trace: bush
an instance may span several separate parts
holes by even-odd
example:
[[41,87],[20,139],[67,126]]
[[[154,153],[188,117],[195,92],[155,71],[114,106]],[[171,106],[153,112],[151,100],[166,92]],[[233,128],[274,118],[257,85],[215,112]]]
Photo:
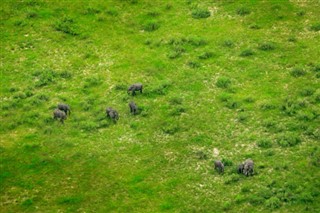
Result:
[[281,205],[281,204],[280,200],[276,197],[272,197],[265,202],[267,203],[265,203],[268,208],[272,209],[276,209],[280,207]]
[[231,80],[227,77],[221,76],[223,77],[219,77],[216,82],[216,86],[220,88],[228,88],[230,86],[231,82]]
[[223,46],[228,47],[234,47],[234,42],[231,40],[226,40],[223,42]]
[[197,9],[193,9],[192,12],[192,17],[196,19],[201,19],[210,17],[210,15],[211,15],[209,10],[205,8],[195,8]]
[[275,45],[272,43],[262,43],[264,44],[260,44],[258,48],[259,49],[264,51],[268,51],[273,50],[275,49]]
[[300,77],[306,75],[306,71],[305,73],[304,69],[300,68],[293,68],[291,72],[290,73],[291,76],[296,77]]
[[224,183],[227,185],[229,184],[238,182],[240,179],[239,175],[233,174],[229,176]]
[[233,162],[231,160],[224,158],[220,161],[225,165],[223,166],[232,166],[233,164]]
[[247,113],[243,113],[243,112],[239,114],[238,117],[238,121],[241,122],[246,122],[248,120],[249,116]]
[[81,34],[79,29],[77,25],[75,23],[73,19],[68,17],[66,17],[58,21],[54,24],[54,29],[58,31],[62,32],[69,35],[76,36],[80,35]]
[[274,105],[270,103],[262,103],[260,106],[261,109],[264,110],[271,110],[276,108],[275,105]]
[[251,13],[252,12],[248,9],[244,7],[240,7],[242,8],[238,8],[236,11],[237,14],[241,16],[245,16]]
[[35,72],[33,75],[37,77],[35,86],[38,87],[42,87],[50,84],[55,82],[57,75],[58,74],[54,71],[50,69],[45,69],[47,70],[39,71]]
[[316,23],[312,25],[311,24],[310,30],[313,31],[317,31],[315,32],[320,31],[320,23]]
[[282,147],[292,147],[302,142],[301,141],[301,140],[299,136],[293,133],[285,133],[287,134],[280,135],[277,139],[277,143]]
[[143,30],[147,31],[148,32],[152,32],[158,30],[160,28],[160,24],[156,21],[154,20],[150,20],[146,22],[143,26]]
[[15,99],[23,99],[27,98],[26,94],[22,92],[18,92],[14,94],[13,97]]
[[186,109],[183,107],[178,107],[174,109],[170,112],[171,117],[172,116],[177,116],[181,115],[181,114],[186,112]]
[[270,148],[272,147],[272,143],[271,139],[265,138],[261,138],[263,139],[259,139],[256,144],[257,144],[258,147],[265,148]]
[[208,43],[207,40],[201,37],[195,36],[191,36],[193,37],[189,37],[187,40],[187,43],[193,46],[197,47],[206,45]]
[[244,50],[240,53],[241,58],[242,57],[246,57],[254,55],[254,52],[252,50],[248,49]]
[[314,94],[315,90],[316,89],[310,88],[306,88],[300,91],[300,93],[301,96],[312,96]]
[[194,61],[190,61],[186,63],[188,64],[187,65],[191,68],[196,69],[194,68],[199,68],[200,66],[200,64],[198,62]]
[[213,55],[213,53],[211,52],[206,52],[202,54],[197,58],[204,60],[205,59],[211,58]]

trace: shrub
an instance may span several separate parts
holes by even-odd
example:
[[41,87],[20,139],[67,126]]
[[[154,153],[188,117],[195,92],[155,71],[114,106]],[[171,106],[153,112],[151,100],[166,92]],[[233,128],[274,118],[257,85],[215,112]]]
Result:
[[236,101],[232,100],[228,100],[225,104],[226,107],[230,109],[236,109],[239,105],[240,104]]
[[14,94],[13,97],[15,99],[23,99],[27,98],[26,94],[22,92],[18,92]]
[[249,198],[249,203],[253,205],[259,205],[264,203],[265,201],[266,200],[261,197],[255,195],[251,195]]
[[174,97],[170,99],[169,102],[171,105],[181,105],[183,100],[182,98],[178,97]]
[[239,175],[233,174],[231,175],[226,179],[224,183],[227,185],[229,184],[238,182],[240,179]]
[[260,106],[261,109],[264,110],[271,110],[276,108],[275,105],[274,105],[270,103],[262,103]]
[[233,162],[231,160],[224,158],[221,160],[225,167],[226,166],[232,166],[233,164]]
[[314,23],[316,24],[311,25],[310,30],[313,31],[317,31],[315,32],[320,31],[320,22],[318,23]]
[[192,17],[196,19],[201,19],[210,17],[210,15],[211,15],[209,10],[205,8],[196,8],[192,10]]
[[169,135],[173,135],[178,132],[181,128],[178,126],[174,124],[166,124],[161,128],[164,133]]
[[37,77],[35,86],[38,87],[42,87],[50,84],[55,82],[57,75],[58,74],[54,71],[50,69],[45,69],[47,70],[39,71],[35,72],[33,75]]
[[171,117],[172,116],[178,116],[187,111],[186,110],[184,107],[178,107],[174,109],[170,112]]
[[247,113],[243,113],[243,112],[239,114],[238,117],[238,121],[241,122],[246,122],[248,120],[249,116]]
[[306,88],[300,91],[300,93],[301,96],[310,96],[314,94],[315,90],[316,89],[310,88]]
[[299,136],[293,133],[289,133],[291,132],[284,134],[279,136],[277,139],[277,143],[282,147],[292,147],[302,142],[301,141],[301,140]]
[[307,13],[304,11],[299,11],[298,13],[297,11],[297,16],[303,16]]
[[269,43],[264,43],[259,45],[258,49],[265,51],[275,50],[273,49],[275,49],[275,45],[273,43],[267,42]]
[[206,52],[202,54],[197,58],[202,59],[204,59],[202,60],[210,58],[214,55],[213,54],[212,52]]
[[240,56],[245,57],[251,56],[255,54],[254,53],[252,50],[248,49],[244,50],[240,53]]
[[290,73],[291,76],[296,77],[300,77],[306,75],[306,71],[305,73],[304,69],[300,68],[293,68],[291,72]]
[[231,82],[231,80],[227,77],[221,76],[223,77],[219,77],[216,82],[216,86],[220,88],[228,88],[230,86]]
[[290,36],[288,39],[289,42],[296,42],[297,40],[294,36]]
[[189,37],[187,40],[187,43],[193,46],[197,47],[206,45],[208,43],[207,40],[201,37],[195,36],[191,36],[193,37]]
[[89,7],[88,8],[87,7],[83,13],[85,15],[93,15],[101,13],[101,10],[97,8]]
[[62,32],[69,35],[76,36],[80,35],[81,34],[79,29],[77,25],[75,23],[73,19],[68,17],[66,17],[58,21],[54,24],[54,29],[58,31]]
[[109,8],[106,12],[106,14],[113,16],[117,16],[118,15],[118,11],[114,8]]
[[160,27],[160,25],[157,21],[153,20],[148,20],[143,26],[143,30],[147,31],[148,32],[152,32],[158,30]]
[[251,29],[261,29],[261,27],[257,24],[252,24],[248,27]]
[[265,202],[267,203],[265,203],[268,208],[275,209],[279,208],[281,205],[281,204],[280,200],[276,197],[272,197]]
[[233,47],[234,46],[234,42],[231,40],[226,40],[223,42],[223,46],[228,47]]
[[258,147],[265,148],[270,148],[272,147],[272,143],[271,139],[266,138],[262,138],[258,140],[256,144],[257,144]]
[[248,9],[244,7],[240,7],[242,8],[238,8],[236,11],[237,14],[241,16],[245,16],[251,13],[252,12]]
[[170,59],[174,59],[180,57],[181,56],[181,52],[174,51],[170,51],[172,52],[168,53],[167,57]]
[[198,62],[194,61],[190,61],[186,63],[188,64],[187,65],[191,68],[196,68],[200,67],[200,64]]

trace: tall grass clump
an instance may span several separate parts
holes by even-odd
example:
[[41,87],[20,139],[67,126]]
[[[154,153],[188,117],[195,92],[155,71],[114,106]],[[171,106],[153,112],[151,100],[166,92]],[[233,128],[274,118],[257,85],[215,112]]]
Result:
[[250,14],[251,12],[248,8],[242,7],[240,9],[239,7],[236,11],[237,14],[241,16],[245,16]]
[[240,54],[241,57],[246,57],[254,55],[254,52],[250,49],[247,49],[243,50]]
[[300,137],[296,134],[291,132],[286,132],[288,133],[285,133],[277,137],[277,142],[279,146],[284,147],[292,147],[297,145],[301,143],[301,141]]
[[223,77],[219,77],[216,82],[216,86],[220,88],[227,88],[231,85],[231,81],[228,77],[222,76]]
[[81,33],[79,28],[76,24],[74,20],[74,19],[68,17],[64,17],[63,19],[57,21],[54,25],[54,29],[57,31],[59,31],[69,35],[76,36],[80,35]]
[[306,71],[304,69],[300,68],[293,68],[290,73],[290,75],[297,78],[298,77],[300,77],[306,75]]
[[195,19],[202,19],[210,17],[210,15],[211,15],[209,10],[206,8],[196,8],[192,10],[192,17]]
[[158,30],[160,27],[160,25],[158,21],[153,20],[149,20],[147,21],[143,24],[142,29],[148,32],[152,32]]
[[265,42],[267,43],[263,43],[259,45],[258,49],[264,51],[268,51],[276,49],[275,48],[275,44],[270,42]]

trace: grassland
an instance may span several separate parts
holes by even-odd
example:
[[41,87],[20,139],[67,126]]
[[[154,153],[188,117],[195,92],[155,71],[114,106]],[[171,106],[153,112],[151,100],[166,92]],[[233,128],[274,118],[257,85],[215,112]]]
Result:
[[[240,1],[187,0],[165,1],[132,0],[78,1],[2,0],[0,4],[1,24],[1,87],[0,204],[1,212],[249,212],[320,212],[320,51],[320,1],[279,0],[261,1],[256,0]],[[52,111],[59,102],[69,103],[72,113],[63,125],[52,120]],[[246,177],[236,173],[236,165],[249,157],[255,161],[255,176]],[[136,82],[144,83],[144,93],[133,97],[126,93],[127,86]],[[108,105],[118,110],[120,118],[116,125],[105,117],[105,109]],[[213,159],[221,159],[226,166],[224,175],[213,171]],[[133,99],[141,109],[139,115],[130,116],[128,104]]]

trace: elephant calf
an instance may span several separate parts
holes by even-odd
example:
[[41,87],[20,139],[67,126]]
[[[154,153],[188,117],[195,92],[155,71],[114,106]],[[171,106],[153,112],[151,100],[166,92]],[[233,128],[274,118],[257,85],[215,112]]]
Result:
[[53,113],[53,118],[56,119],[60,119],[61,123],[64,123],[64,121],[67,117],[65,112],[61,110],[57,109],[55,109]]
[[140,93],[142,93],[143,85],[140,83],[136,83],[132,85],[128,88],[127,94],[128,92],[128,95],[131,91],[132,93],[133,96],[136,94],[135,91],[140,91]]
[[69,115],[71,114],[70,106],[66,104],[62,103],[59,103],[58,105],[58,109],[65,112],[66,115],[70,114]]
[[136,104],[132,101],[129,103],[130,113],[135,114],[137,113],[138,108]]
[[217,171],[221,173],[222,172],[224,172],[224,164],[219,160],[215,160],[214,162],[214,166]]
[[110,117],[114,122],[118,122],[117,121],[119,118],[118,112],[112,108],[110,107],[109,106],[106,110],[107,117]]

